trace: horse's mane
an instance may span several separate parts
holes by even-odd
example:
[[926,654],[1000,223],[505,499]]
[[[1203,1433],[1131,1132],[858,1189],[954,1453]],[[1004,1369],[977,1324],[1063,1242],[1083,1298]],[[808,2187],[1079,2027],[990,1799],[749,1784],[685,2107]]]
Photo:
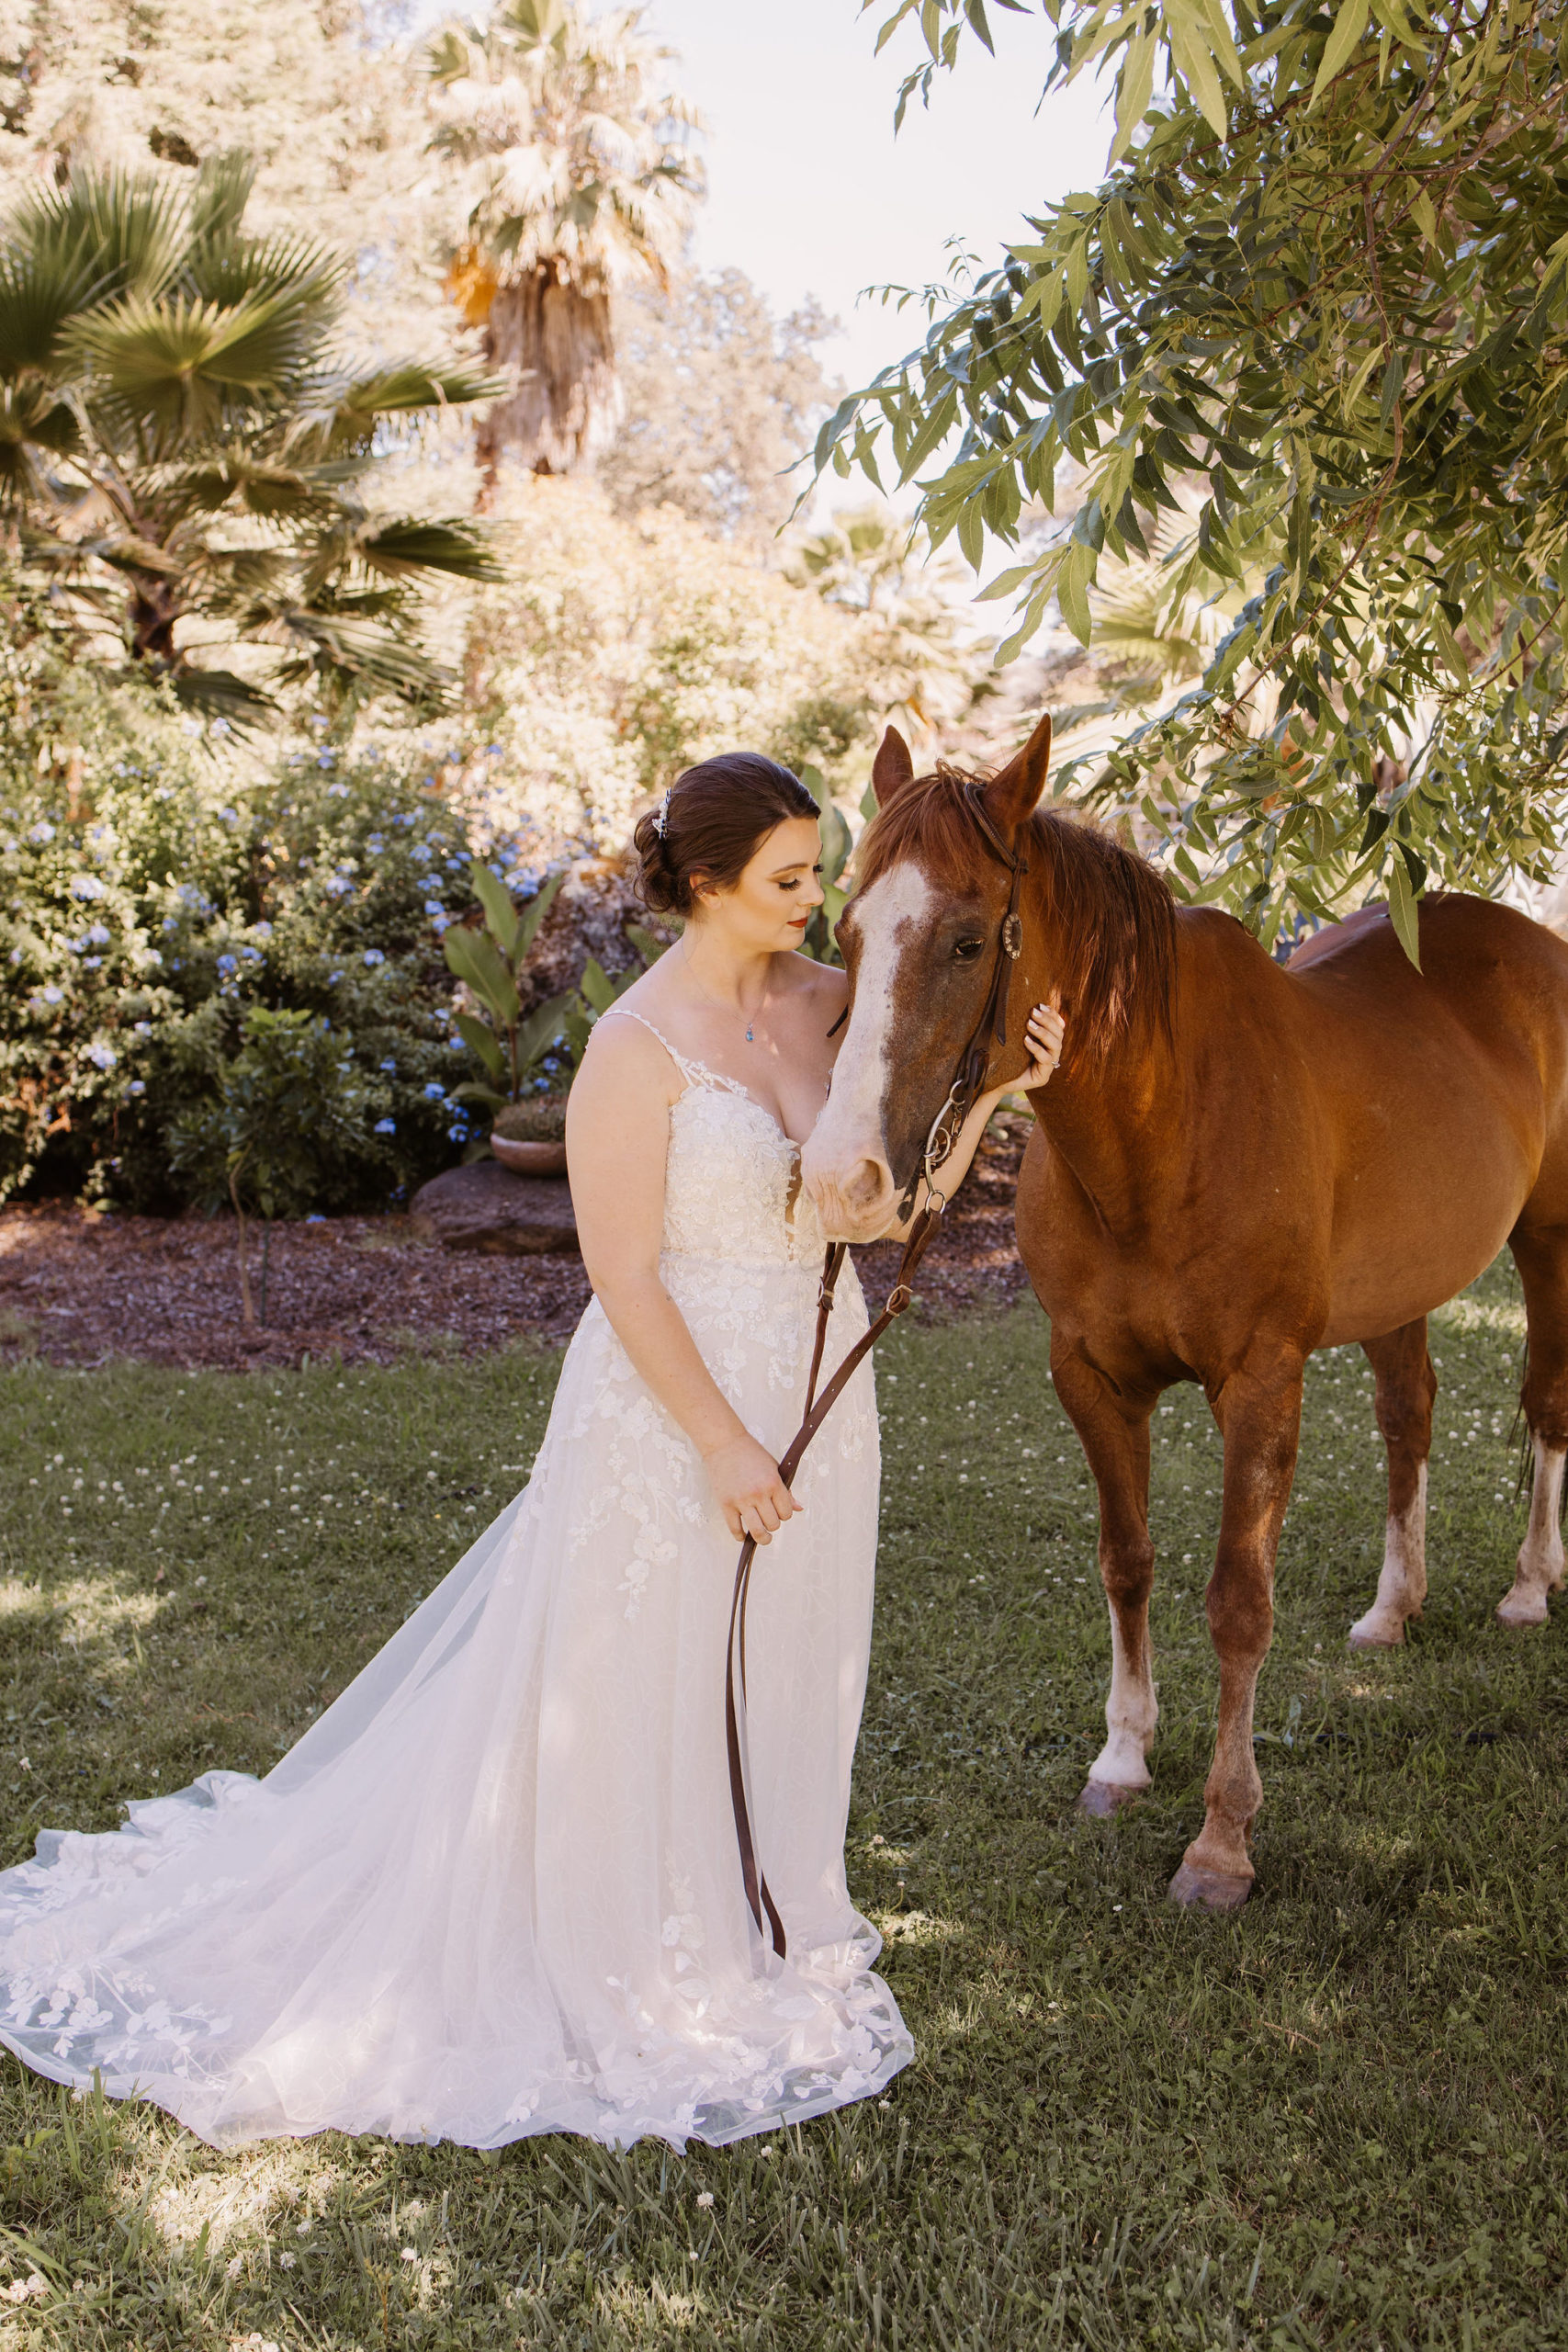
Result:
[[[1027,890],[1043,877],[1046,914],[1060,940],[1062,960],[1055,978],[1071,1015],[1070,1049],[1074,1060],[1097,1061],[1134,1022],[1151,1021],[1168,1036],[1175,977],[1174,905],[1168,885],[1146,862],[1089,822],[1036,810],[1020,843],[1032,868]],[[965,787],[989,780],[941,763],[932,774],[904,786],[872,819],[861,839],[856,857],[857,887],[864,888],[897,864],[917,856],[934,877],[955,876],[990,857],[971,810]]]

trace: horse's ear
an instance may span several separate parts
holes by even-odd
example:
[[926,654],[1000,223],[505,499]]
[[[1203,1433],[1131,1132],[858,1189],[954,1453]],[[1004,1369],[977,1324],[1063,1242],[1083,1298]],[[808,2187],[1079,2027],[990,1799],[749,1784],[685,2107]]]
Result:
[[892,796],[912,781],[914,772],[911,755],[907,742],[896,727],[888,726],[874,759],[872,775],[873,790],[879,808],[886,807]]
[[1048,713],[1041,718],[1025,745],[986,787],[985,801],[987,811],[1003,830],[1012,830],[1028,820],[1046,790],[1049,779],[1052,726]]

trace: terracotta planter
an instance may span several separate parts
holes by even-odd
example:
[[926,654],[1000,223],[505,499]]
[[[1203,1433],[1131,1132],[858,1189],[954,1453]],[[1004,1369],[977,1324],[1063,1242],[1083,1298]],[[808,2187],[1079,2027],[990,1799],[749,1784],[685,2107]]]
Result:
[[540,1178],[564,1177],[567,1173],[567,1153],[564,1142],[513,1140],[491,1134],[490,1140],[491,1150],[497,1161],[515,1173]]

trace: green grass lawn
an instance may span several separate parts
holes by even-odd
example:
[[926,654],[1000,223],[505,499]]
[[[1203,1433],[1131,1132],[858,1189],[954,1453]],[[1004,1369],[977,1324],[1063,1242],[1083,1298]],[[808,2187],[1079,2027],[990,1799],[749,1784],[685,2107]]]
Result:
[[[1109,1653],[1087,1474],[1050,1390],[1039,1314],[898,1331],[882,1356],[887,1465],[877,1637],[851,1837],[851,1885],[889,1939],[886,1962],[919,2052],[886,2099],[732,2152],[611,2154],[558,2138],[488,2154],[333,2138],[218,2156],[150,2110],[74,2100],[6,2060],[0,2075],[0,2278],[43,2283],[0,2312],[0,2346],[1559,2346],[1568,2344],[1563,2118],[1568,2075],[1563,1617],[1533,1636],[1493,1625],[1522,1525],[1507,1440],[1523,1325],[1500,1270],[1436,1321],[1441,1378],[1427,1615],[1403,1654],[1349,1657],[1343,1635],[1372,1594],[1381,1551],[1382,1473],[1362,1359],[1348,1351],[1312,1369],[1302,1470],[1281,1553],[1277,1640],[1260,1688],[1258,1892],[1233,1919],[1176,1914],[1163,1891],[1201,1813],[1216,1686],[1201,1600],[1217,1518],[1218,1444],[1193,1391],[1174,1391],[1156,1423],[1155,1636],[1162,1714],[1153,1792],[1112,1823],[1077,1823],[1070,1806],[1100,1739]],[[265,1770],[521,1482],[547,1414],[556,1358],[525,1351],[485,1362],[238,1378],[115,1367],[83,1374],[25,1366],[0,1375],[0,1788],[6,1861],[23,1857],[40,1825],[110,1826],[118,1798],[175,1788],[213,1764]]]

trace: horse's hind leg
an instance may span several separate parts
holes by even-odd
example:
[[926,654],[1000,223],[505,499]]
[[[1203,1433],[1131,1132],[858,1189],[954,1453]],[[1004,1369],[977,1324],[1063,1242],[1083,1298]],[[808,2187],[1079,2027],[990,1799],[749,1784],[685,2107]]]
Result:
[[1100,1374],[1067,1348],[1053,1349],[1052,1373],[1059,1398],[1074,1425],[1097,1483],[1100,1505],[1099,1566],[1110,1609],[1112,1646],[1111,1685],[1106,1709],[1108,1741],[1090,1767],[1078,1807],[1091,1815],[1107,1815],[1150,1785],[1145,1756],[1158,1716],[1148,1636],[1148,1607],[1154,1572],[1154,1551],[1148,1530],[1149,1439],[1147,1411],[1130,1410]]
[[1548,1616],[1548,1594],[1564,1583],[1564,1552],[1560,1522],[1565,1462],[1568,1458],[1568,1228],[1526,1228],[1522,1219],[1510,1242],[1525,1294],[1529,1349],[1522,1402],[1532,1446],[1533,1470],[1529,1523],[1518,1556],[1514,1586],[1496,1608],[1498,1621],[1514,1629],[1544,1624]]
[[1384,1555],[1374,1604],[1350,1629],[1348,1639],[1352,1647],[1393,1647],[1403,1644],[1405,1621],[1420,1616],[1427,1585],[1425,1553],[1427,1475],[1433,1406],[1438,1385],[1427,1349],[1427,1324],[1424,1317],[1378,1339],[1363,1342],[1363,1350],[1376,1375],[1375,1411],[1388,1457],[1388,1504]]

